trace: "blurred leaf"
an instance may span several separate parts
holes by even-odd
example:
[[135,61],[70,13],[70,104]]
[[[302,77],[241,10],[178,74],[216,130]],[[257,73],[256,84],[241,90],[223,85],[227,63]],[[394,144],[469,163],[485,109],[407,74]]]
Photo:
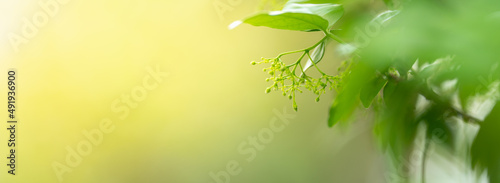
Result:
[[496,183],[500,182],[500,121],[500,104],[497,102],[496,106],[493,109],[489,115],[482,123],[479,131],[476,137],[473,142],[471,149],[472,160],[471,162],[473,167],[478,166],[482,169],[487,169],[489,177],[491,183]]
[[360,99],[364,107],[367,108],[369,107],[374,99],[381,90],[386,84],[387,82],[388,81],[381,77],[376,77],[367,83],[361,90],[360,95]]
[[393,94],[396,89],[396,83],[394,82],[388,82],[383,89],[383,97],[384,101],[386,101],[390,100],[390,98]]
[[[464,111],[468,111],[468,99],[476,93],[477,84],[473,83],[473,80],[475,79],[469,78],[464,79],[463,76],[460,81],[459,79],[458,85],[459,93],[459,98],[460,100]],[[474,82],[478,83],[477,81]]]
[[451,65],[452,58],[450,57],[443,57],[445,58],[440,58],[436,60],[429,64],[423,65],[419,73],[418,72],[419,77],[428,79],[432,77],[442,77],[438,75],[440,75],[447,72],[444,71],[451,71],[452,69],[452,63]]
[[392,9],[394,6],[394,4],[392,0],[383,0],[386,5],[389,9]]
[[415,89],[416,86],[414,82],[405,81],[395,84],[393,82],[389,82],[386,86],[390,86],[392,92],[387,92],[383,94],[387,96],[384,109],[378,118],[375,130],[383,147],[388,148],[392,152],[394,156],[393,158],[408,157],[408,154],[411,150],[416,135],[418,124],[415,118],[415,107],[418,94]]
[[442,145],[452,151],[454,147],[455,137],[455,133],[452,126],[446,121],[447,116],[445,116],[447,113],[447,107],[442,105],[433,104],[417,121],[423,120],[426,124],[427,129],[426,132],[427,139],[431,140],[433,142],[437,145]]
[[403,59],[401,60],[396,60],[394,64],[394,65],[396,69],[400,74],[401,76],[406,77],[407,75],[407,74],[415,62],[417,60],[413,59]]
[[345,77],[346,82],[345,86],[339,93],[335,100],[334,100],[329,112],[328,123],[329,126],[332,127],[340,121],[346,121],[352,114],[359,103],[359,94],[362,87],[368,82],[365,78],[375,74],[375,70],[367,65],[363,62],[359,62],[352,66],[351,74],[346,79]]
[[370,21],[372,22],[376,22],[380,24],[384,24],[385,23],[394,17],[399,14],[400,11],[398,10],[388,10],[379,14],[374,18]]

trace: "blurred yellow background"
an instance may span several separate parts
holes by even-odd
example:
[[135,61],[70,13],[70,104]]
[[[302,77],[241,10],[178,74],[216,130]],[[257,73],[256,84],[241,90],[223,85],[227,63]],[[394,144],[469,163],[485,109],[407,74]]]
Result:
[[[332,92],[324,95],[319,103],[314,102],[314,96],[306,92],[298,96],[299,112],[293,112],[290,101],[276,92],[264,95],[266,73],[261,71],[262,66],[250,66],[250,61],[265,57],[273,57],[280,52],[308,47],[321,37],[320,33],[313,38],[309,34],[258,28],[245,25],[229,31],[226,25],[255,11],[259,1],[201,0],[192,1],[170,0],[135,0],[123,1],[69,0],[66,4],[53,0],[58,6],[53,16],[48,16],[46,24],[41,24],[34,36],[16,48],[12,46],[10,34],[23,35],[24,17],[33,22],[33,16],[40,12],[48,13],[39,3],[53,2],[48,0],[27,0],[22,2],[0,1],[1,72],[14,67],[18,72],[18,104],[17,164],[15,177],[7,173],[8,166],[0,166],[0,182],[44,182],[98,183],[155,182],[190,183],[215,182],[209,175],[226,169],[226,164],[233,160],[240,162],[241,173],[231,177],[230,182],[248,183],[372,182],[383,177],[380,161],[372,142],[370,129],[353,126],[357,131],[327,128],[326,118]],[[272,109],[280,111],[284,109],[295,116],[284,130],[275,134],[271,142],[249,163],[245,160],[248,156],[238,152],[239,145],[269,126],[271,120],[277,116]],[[158,69],[169,74],[154,90],[147,90],[147,96],[122,120],[118,117],[124,113],[113,111],[113,103],[143,84],[144,78],[150,75],[147,68]],[[88,140],[81,131],[99,128],[102,119],[111,119],[115,128],[113,132],[103,134],[101,144],[92,146],[89,154],[81,157],[81,163],[74,167],[67,165],[68,148],[76,149],[79,143]],[[7,129],[0,131],[0,155],[7,156]],[[59,175],[53,166],[56,161],[72,170]],[[5,104],[7,97],[1,97],[1,102]],[[2,126],[7,127],[6,118]]]

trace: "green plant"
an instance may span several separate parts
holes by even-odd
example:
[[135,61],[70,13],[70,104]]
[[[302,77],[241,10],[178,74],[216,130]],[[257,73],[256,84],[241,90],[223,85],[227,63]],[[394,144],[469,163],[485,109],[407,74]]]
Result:
[[[350,12],[345,12],[343,6],[327,0],[288,0],[280,11],[260,12],[230,25],[231,29],[242,23],[285,30],[300,31],[315,33],[320,32],[325,36],[315,44],[304,49],[282,53],[274,58],[265,58],[252,64],[271,64],[264,70],[272,76],[266,80],[274,82],[266,91],[279,90],[286,96],[293,100],[293,108],[298,109],[295,100],[296,92],[302,92],[301,88],[307,89],[320,96],[329,88],[336,92],[329,114],[328,125],[333,126],[339,122],[349,122],[353,113],[361,106],[375,112],[374,130],[383,148],[391,152],[393,163],[402,157],[408,159],[409,154],[413,152],[419,132],[423,131],[425,143],[421,180],[425,182],[425,165],[427,148],[431,143],[446,147],[452,152],[457,150],[457,144],[465,144],[467,155],[464,159],[470,160],[470,169],[487,170],[490,182],[500,182],[500,111],[498,103],[500,97],[500,56],[497,51],[500,46],[500,2],[493,0],[468,1],[462,0],[423,0],[419,1],[399,0],[384,0],[385,8],[376,4],[370,4],[374,11],[383,12],[370,21],[366,21],[366,1],[340,2],[349,7]],[[326,74],[318,65],[327,51],[326,46],[331,41],[336,41],[338,48],[355,48],[347,52],[348,57],[336,75]],[[480,127],[477,134],[472,134],[473,143],[469,144],[465,141],[457,141],[457,136],[464,135],[454,127],[458,124]],[[292,64],[285,64],[281,58],[292,54],[300,55]],[[437,143],[432,140],[438,130],[445,138]],[[319,73],[319,77],[313,77],[308,71],[313,66]],[[356,37],[363,35],[367,44],[356,43]],[[366,24],[365,33],[356,29]],[[345,20],[338,25],[345,13]],[[343,30],[333,30],[334,26]]]

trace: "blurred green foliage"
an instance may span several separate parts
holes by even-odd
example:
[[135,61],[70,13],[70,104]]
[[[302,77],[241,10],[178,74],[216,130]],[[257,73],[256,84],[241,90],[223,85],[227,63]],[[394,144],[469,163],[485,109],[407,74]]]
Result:
[[[295,96],[295,91],[315,81],[333,86],[337,93],[330,109],[328,123],[330,127],[340,122],[348,123],[356,110],[374,110],[377,116],[375,120],[374,130],[383,148],[389,150],[395,159],[406,157],[413,151],[419,130],[424,130],[426,143],[430,143],[436,132],[447,138],[435,144],[443,146],[453,151],[457,142],[456,137],[461,134],[453,127],[453,123],[465,123],[479,126],[479,130],[470,147],[469,152],[471,169],[487,170],[490,183],[500,182],[500,107],[498,103],[500,96],[500,55],[497,51],[500,47],[500,0],[490,0],[469,1],[463,0],[384,0],[377,4],[368,5],[363,1],[293,0],[289,0],[280,11],[261,12],[233,24],[246,23],[257,26],[264,26],[277,29],[312,32],[319,31],[324,34],[324,38],[314,45],[305,49],[284,53],[273,59],[271,70],[271,80],[275,78],[273,67],[286,72],[288,77],[280,77],[281,86],[295,88],[284,95]],[[333,51],[324,48],[331,40],[335,40],[338,48],[345,51],[338,53],[347,54],[347,67],[342,68],[337,77],[324,74],[317,65],[322,61],[324,52]],[[280,60],[281,56],[295,53],[301,55],[295,63],[288,66]],[[307,68],[313,65],[322,76],[318,78],[309,77]],[[381,13],[370,20],[368,11],[375,11]],[[335,82],[321,81],[325,78],[330,78]],[[297,65],[302,69],[296,70]]]

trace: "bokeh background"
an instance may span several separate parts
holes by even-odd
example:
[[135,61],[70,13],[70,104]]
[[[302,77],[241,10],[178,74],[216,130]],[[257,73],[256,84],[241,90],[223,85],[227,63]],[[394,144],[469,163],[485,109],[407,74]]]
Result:
[[[208,173],[224,170],[230,160],[241,162],[242,173],[232,177],[230,182],[247,183],[384,182],[385,172],[382,157],[373,141],[371,129],[365,123],[371,114],[359,114],[365,117],[350,127],[327,128],[326,118],[333,92],[323,95],[321,101],[316,103],[312,94],[306,92],[298,96],[299,112],[293,112],[290,101],[278,93],[265,94],[267,74],[261,71],[262,66],[250,66],[250,61],[274,56],[281,52],[303,48],[312,45],[321,35],[258,28],[245,25],[229,32],[226,25],[256,11],[259,1],[201,0],[184,1],[178,0],[131,0],[123,1],[71,0],[66,4],[61,4],[58,10],[28,43],[20,45],[18,53],[12,48],[7,35],[11,33],[22,34],[23,18],[31,19],[36,12],[44,11],[38,4],[49,0],[0,1],[0,55],[1,73],[15,67],[18,71],[18,162],[15,176],[7,174],[6,158],[1,158],[0,182],[59,182],[52,164],[58,162],[64,164],[67,154],[67,147],[75,148],[85,138],[80,131],[97,128],[102,118],[112,119],[116,128],[113,133],[105,134],[102,144],[93,147],[92,151],[79,165],[63,175],[63,182],[81,183],[96,182],[115,183],[138,182],[199,183],[213,182]],[[139,85],[147,74],[146,67],[157,67],[170,74],[157,88],[149,92],[146,99],[133,109],[125,120],[119,120],[110,105],[123,94],[130,94],[131,89]],[[274,109],[281,111],[285,109],[295,116],[283,131],[275,134],[274,139],[249,163],[244,160],[248,157],[239,153],[236,148],[250,136],[256,136],[275,116]],[[0,156],[7,156],[7,130],[0,130]],[[334,71],[340,61],[330,52],[326,57],[333,61],[325,70]],[[6,97],[0,97],[1,103],[6,103]],[[1,87],[0,93],[6,93],[5,87]],[[1,122],[4,128],[8,124]]]

